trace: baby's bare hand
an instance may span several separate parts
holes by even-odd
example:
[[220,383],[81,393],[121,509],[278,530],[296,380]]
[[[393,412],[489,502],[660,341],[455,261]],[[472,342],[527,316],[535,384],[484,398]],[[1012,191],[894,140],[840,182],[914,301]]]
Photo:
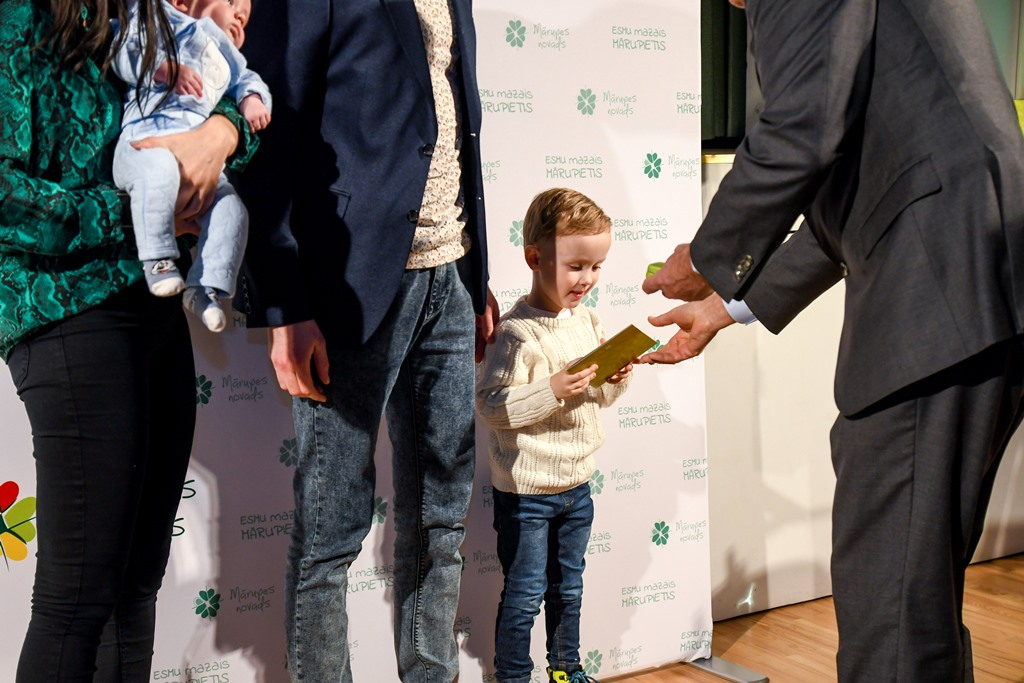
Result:
[[243,99],[240,105],[240,110],[249,125],[252,132],[256,132],[265,128],[270,123],[271,117],[269,110],[263,102],[260,96],[254,93],[249,95]]
[[175,93],[179,95],[190,95],[198,98],[202,98],[203,88],[203,82],[202,78],[197,71],[185,65],[179,65],[178,77],[174,89]]

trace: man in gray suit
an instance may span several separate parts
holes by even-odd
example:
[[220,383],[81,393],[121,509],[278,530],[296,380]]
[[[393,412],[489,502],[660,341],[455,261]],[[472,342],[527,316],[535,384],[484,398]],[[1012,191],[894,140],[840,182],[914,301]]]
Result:
[[[718,330],[750,310],[767,329],[777,332],[816,297],[845,276],[847,300],[834,389],[840,414],[832,431],[833,462],[837,478],[833,512],[832,580],[840,641],[837,663],[840,681],[973,681],[969,635],[961,622],[964,572],[977,545],[997,466],[1024,408],[1024,141],[977,7],[969,0],[747,0],[747,16],[765,106],[758,122],[749,131],[692,244],[679,246],[661,271],[644,281],[644,290],[691,302],[651,319],[655,325],[677,324],[680,329],[664,348],[643,360],[673,363],[698,354]],[[800,213],[806,224],[785,240]]]

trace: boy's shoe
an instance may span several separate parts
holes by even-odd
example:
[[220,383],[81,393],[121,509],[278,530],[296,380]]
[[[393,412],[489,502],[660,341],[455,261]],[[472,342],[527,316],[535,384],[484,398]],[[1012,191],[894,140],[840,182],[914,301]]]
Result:
[[180,292],[185,288],[185,284],[173,259],[143,260],[143,270],[148,287],[151,293],[160,297],[167,297],[172,296]]
[[220,332],[226,327],[226,316],[220,304],[218,294],[215,289],[207,287],[188,287],[183,297],[183,306],[190,312],[200,317],[206,327],[213,332]]
[[548,666],[547,671],[549,679],[549,683],[601,683],[597,680],[586,674],[582,668],[569,672],[558,670],[553,670]]

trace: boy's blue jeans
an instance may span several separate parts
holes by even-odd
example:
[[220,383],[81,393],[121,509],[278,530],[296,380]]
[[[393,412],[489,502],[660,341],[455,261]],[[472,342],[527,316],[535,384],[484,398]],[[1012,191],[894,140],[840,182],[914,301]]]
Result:
[[550,495],[520,495],[494,490],[494,527],[497,533],[497,550],[505,578],[496,620],[496,679],[502,683],[530,683],[533,666],[530,651],[530,634],[543,599],[545,607],[547,663],[552,669],[570,671],[579,668],[579,631],[583,584],[582,578],[591,530],[594,510],[589,484],[585,483],[570,490]]

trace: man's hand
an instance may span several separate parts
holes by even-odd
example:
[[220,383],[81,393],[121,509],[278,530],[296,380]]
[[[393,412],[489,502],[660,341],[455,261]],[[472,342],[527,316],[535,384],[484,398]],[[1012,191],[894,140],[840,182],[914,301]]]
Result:
[[672,364],[698,356],[719,331],[735,322],[726,310],[723,300],[716,293],[704,299],[681,305],[661,315],[649,317],[649,321],[653,326],[662,327],[672,324],[678,325],[680,329],[664,346],[639,358],[638,362],[647,364],[658,363]]
[[487,301],[484,313],[476,316],[476,329],[475,359],[478,364],[483,360],[485,349],[487,344],[493,343],[500,315],[498,303],[489,287],[487,293]]
[[[322,387],[330,383],[328,360],[325,341],[315,321],[310,320],[295,324],[273,327],[268,332],[268,351],[280,387],[294,397],[307,398],[324,403],[327,399]],[[316,379],[312,375],[313,366],[316,370]]]
[[562,400],[583,393],[596,374],[599,365],[594,364],[576,373],[571,374],[567,371],[575,361],[565,368],[551,376],[550,383],[553,393],[557,399]]
[[665,262],[664,266],[656,273],[646,278],[642,284],[643,291],[649,294],[660,291],[666,298],[688,301],[699,301],[709,296],[713,291],[706,279],[695,271],[691,261],[689,244],[681,244],[676,247],[673,253]]
[[193,221],[204,214],[213,203],[220,174],[228,157],[233,153],[238,142],[238,131],[226,117],[215,114],[194,130],[164,136],[148,138],[131,143],[138,149],[161,147],[168,149],[178,159],[180,175],[179,192],[175,208],[176,219],[183,221]]

